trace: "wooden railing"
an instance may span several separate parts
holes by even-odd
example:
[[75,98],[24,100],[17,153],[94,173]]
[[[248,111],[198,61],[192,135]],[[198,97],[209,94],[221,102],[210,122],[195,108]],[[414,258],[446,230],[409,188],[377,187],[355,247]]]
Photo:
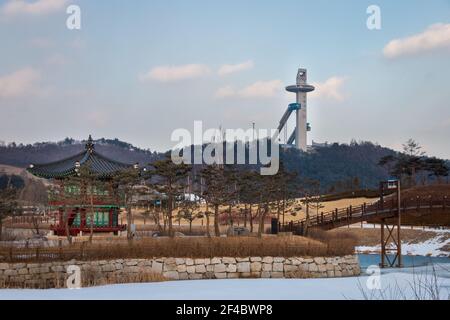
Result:
[[[323,212],[318,215],[311,217],[308,226],[310,228],[318,227],[325,229],[331,229],[345,225],[348,225],[379,217],[392,217],[396,215],[398,210],[397,200],[392,198],[383,202],[379,201],[369,204],[365,203],[358,206],[351,206],[344,208],[337,208],[331,211],[325,213]],[[430,197],[425,197],[407,198],[402,200],[400,209],[402,213],[413,211],[419,211],[435,209],[450,209],[450,202],[449,197],[445,196],[440,199],[434,199]],[[291,222],[280,226],[280,231],[287,232],[292,232],[302,234],[307,222],[306,218],[295,222]]]

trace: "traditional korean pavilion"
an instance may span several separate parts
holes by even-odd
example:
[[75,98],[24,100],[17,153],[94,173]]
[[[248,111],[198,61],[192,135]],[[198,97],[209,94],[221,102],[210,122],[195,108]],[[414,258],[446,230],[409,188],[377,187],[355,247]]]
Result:
[[[119,224],[120,207],[120,200],[112,180],[113,176],[118,172],[132,168],[132,165],[113,160],[97,152],[91,136],[90,136],[85,146],[85,150],[73,156],[50,163],[29,165],[28,171],[34,175],[42,178],[49,179],[58,187],[57,196],[50,195],[49,204],[56,217],[56,224],[50,227],[55,235],[62,236],[66,235],[65,217],[67,212],[70,235],[75,236],[90,232],[91,226],[91,211],[94,207],[93,222],[93,229],[94,233],[105,232],[116,234],[126,229],[126,225]],[[79,176],[83,168],[88,168],[90,173],[95,177],[95,187],[83,187],[82,183],[72,184],[70,178]]]

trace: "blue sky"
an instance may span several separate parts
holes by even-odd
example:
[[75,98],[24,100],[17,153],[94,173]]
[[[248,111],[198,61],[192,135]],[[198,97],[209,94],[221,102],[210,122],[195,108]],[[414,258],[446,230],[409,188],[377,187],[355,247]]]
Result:
[[[317,91],[309,97],[308,116],[313,128],[309,141],[348,142],[352,139],[373,141],[398,150],[409,137],[418,140],[428,154],[450,158],[450,92],[449,88],[450,62],[450,0],[416,1],[266,1],[206,1],[32,0],[0,1],[0,112],[3,121],[0,127],[0,140],[29,143],[45,140],[60,140],[67,136],[83,139],[90,133],[95,137],[117,137],[142,147],[163,151],[174,145],[169,136],[175,128],[192,129],[194,120],[202,120],[205,127],[249,128],[254,121],[259,128],[275,128],[288,103],[294,101],[294,97],[283,90],[284,86],[294,84],[298,67],[308,68],[309,81],[317,86]],[[66,29],[66,8],[71,4],[78,4],[81,10],[81,30]],[[366,8],[373,3],[381,8],[382,30],[368,30]]]

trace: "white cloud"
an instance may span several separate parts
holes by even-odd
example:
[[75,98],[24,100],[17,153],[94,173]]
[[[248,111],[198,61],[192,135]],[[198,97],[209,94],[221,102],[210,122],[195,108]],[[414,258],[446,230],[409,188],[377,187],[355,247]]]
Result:
[[170,82],[191,79],[202,77],[210,73],[210,70],[208,66],[200,64],[187,64],[189,65],[175,66],[159,66],[152,69],[148,72],[140,76],[141,81],[153,80],[163,82]]
[[254,64],[252,60],[250,60],[245,62],[237,64],[231,65],[230,64],[224,65],[219,68],[218,73],[219,76],[223,76],[247,70],[253,68]]
[[423,53],[445,48],[450,48],[450,24],[437,23],[430,26],[424,31],[418,34],[408,37],[399,39],[395,39],[389,42],[384,48],[383,53],[386,58],[392,58]]
[[40,78],[40,73],[36,70],[32,68],[23,68],[8,75],[0,76],[0,98],[9,98],[16,97],[33,94],[37,94],[38,90],[36,85]]
[[68,2],[67,0],[39,0],[31,2],[23,0],[10,0],[1,7],[1,13],[5,16],[31,15],[35,16],[48,14],[62,10]]
[[281,80],[272,80],[268,81],[259,81],[241,89],[235,89],[231,86],[227,86],[217,89],[215,96],[218,98],[236,97],[249,98],[266,98],[275,96],[283,92],[283,84]]
[[340,102],[346,98],[345,94],[341,91],[344,84],[347,79],[346,77],[333,76],[324,82],[319,82],[312,84],[316,87],[315,91],[310,94],[311,97],[317,97],[322,99],[333,100]]

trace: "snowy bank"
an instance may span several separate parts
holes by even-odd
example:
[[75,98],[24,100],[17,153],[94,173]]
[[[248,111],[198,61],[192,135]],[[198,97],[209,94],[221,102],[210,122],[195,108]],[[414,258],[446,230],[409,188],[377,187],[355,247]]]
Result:
[[[430,269],[419,268],[414,270],[408,269],[383,271],[380,277],[381,290],[368,290],[366,284],[374,277],[365,276],[346,278],[318,279],[246,279],[179,281],[139,284],[125,284],[86,288],[76,290],[62,289],[35,290],[21,289],[8,289],[0,290],[0,299],[39,299],[56,300],[99,299],[107,300],[130,299],[146,300],[159,299],[171,299],[178,300],[193,299],[222,300],[232,299],[242,300],[246,299],[265,300],[311,300],[322,299],[326,300],[337,299],[365,299],[364,293],[373,298],[400,299],[414,299],[412,285],[419,278],[422,282],[424,271],[428,272],[428,279],[433,278]],[[450,278],[450,263],[445,266],[437,266],[436,278],[439,285],[441,298],[445,299],[449,298]]]

